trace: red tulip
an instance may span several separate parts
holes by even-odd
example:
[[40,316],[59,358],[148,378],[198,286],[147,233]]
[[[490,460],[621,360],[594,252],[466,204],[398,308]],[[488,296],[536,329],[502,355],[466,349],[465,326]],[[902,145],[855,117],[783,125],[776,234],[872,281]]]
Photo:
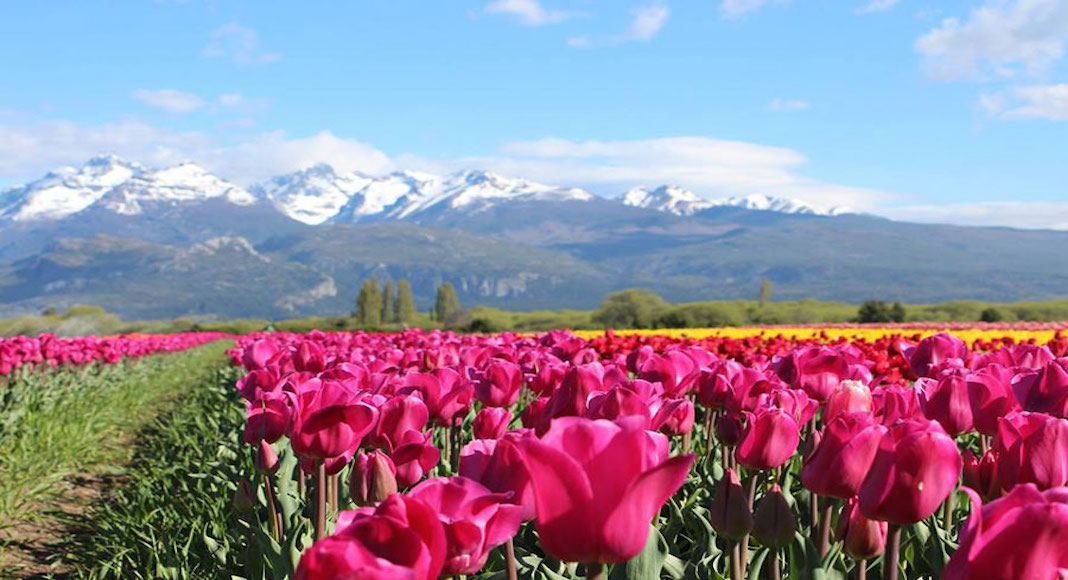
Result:
[[844,380],[831,392],[827,400],[823,418],[824,425],[828,423],[841,413],[865,412],[870,413],[873,407],[873,399],[871,391],[863,382],[852,380]]
[[562,417],[554,421],[542,440],[529,439],[523,442],[523,460],[527,466],[536,500],[538,533],[545,551],[557,559],[572,562],[605,563],[625,562],[636,556],[645,546],[651,522],[667,499],[683,484],[694,460],[694,455],[667,457],[668,442],[664,436],[645,431],[640,423],[625,418],[616,423],[576,417]]
[[888,525],[885,521],[871,520],[864,516],[858,507],[856,498],[850,498],[843,507],[836,524],[836,538],[843,543],[843,551],[851,557],[857,560],[867,560],[878,556],[884,552],[888,533]]
[[1043,490],[1068,484],[1068,420],[1054,417],[1040,413],[1016,412],[1001,419],[999,432],[993,444],[998,457],[998,480],[1002,489],[1006,491],[1020,483],[1031,483]]
[[303,553],[295,575],[295,580],[330,580],[338,578],[354,578],[380,580],[406,579],[419,580],[436,580],[442,573],[446,548],[445,530],[435,511],[424,502],[407,496],[392,495],[372,511],[343,512],[339,517],[335,535],[321,539]]
[[530,433],[511,432],[498,439],[482,439],[473,441],[464,446],[461,452],[458,473],[462,476],[478,481],[492,491],[499,493],[511,493],[510,502],[521,506],[523,521],[532,520],[535,516],[535,500],[530,483],[530,479],[517,444]]
[[966,489],[972,500],[972,514],[960,536],[960,547],[951,558],[943,573],[944,580],[1015,580],[1020,579],[1055,580],[1068,575],[1068,488],[1061,487],[1041,492],[1030,483],[1014,487],[1007,495],[984,506],[971,490]]
[[517,364],[504,360],[494,360],[484,369],[482,378],[475,385],[476,396],[483,405],[490,407],[509,407],[515,403],[523,386],[523,376],[521,368]]
[[955,487],[961,473],[962,459],[954,441],[937,422],[913,420],[897,422],[883,435],[872,466],[859,491],[859,507],[866,517],[896,524],[911,524],[924,519],[934,513]]
[[484,566],[490,551],[514,536],[522,522],[521,508],[507,502],[508,494],[495,494],[476,481],[463,477],[429,479],[414,487],[408,495],[425,503],[435,509],[445,529],[447,547],[443,575],[474,574]]
[[818,445],[809,457],[805,458],[801,476],[802,485],[816,494],[847,499],[856,495],[869,471],[886,428],[876,423],[873,416],[867,413],[844,413],[837,416],[823,428]]
[[941,373],[937,379],[923,378],[917,380],[915,386],[921,408],[928,419],[938,421],[949,435],[955,436],[968,431],[974,427],[973,417],[968,385],[968,373],[964,368],[947,370]]
[[789,460],[796,450],[800,441],[800,428],[793,416],[779,408],[770,407],[757,410],[752,417],[747,431],[737,448],[735,454],[737,461],[742,465],[751,469],[768,469],[781,466]]
[[475,416],[475,420],[471,425],[471,429],[474,433],[475,439],[500,439],[508,430],[508,426],[512,421],[512,412],[502,407],[484,407]]

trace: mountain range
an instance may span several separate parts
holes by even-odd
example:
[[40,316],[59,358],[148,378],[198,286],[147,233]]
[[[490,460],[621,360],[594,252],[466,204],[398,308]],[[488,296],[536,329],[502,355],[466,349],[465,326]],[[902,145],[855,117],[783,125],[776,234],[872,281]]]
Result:
[[406,170],[382,176],[338,172],[323,163],[244,188],[191,163],[156,169],[104,154],[77,168],[60,168],[35,181],[0,192],[0,315],[82,303],[99,304],[128,318],[263,316],[273,318],[350,312],[361,280],[369,276],[410,279],[419,307],[429,306],[436,284],[453,281],[463,302],[521,309],[596,306],[606,292],[632,286],[647,286],[676,301],[753,297],[765,276],[773,282],[777,297],[858,301],[872,297],[916,302],[958,298],[994,300],[1039,299],[1068,295],[1068,232],[911,224],[765,195],[711,199],[676,186],[631,189],[616,198],[471,169],[443,176]]

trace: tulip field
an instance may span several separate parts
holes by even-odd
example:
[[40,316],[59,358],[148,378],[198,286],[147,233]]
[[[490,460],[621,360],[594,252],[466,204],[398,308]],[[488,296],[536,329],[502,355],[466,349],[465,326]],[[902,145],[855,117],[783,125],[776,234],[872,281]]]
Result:
[[[0,341],[0,433],[33,440],[24,418],[44,407],[32,393],[97,391],[99,413],[151,388],[152,377],[168,377],[152,400],[170,410],[147,431],[123,484],[104,496],[55,543],[49,560],[75,578],[395,579],[729,579],[831,578],[1068,579],[1068,337],[1060,326],[974,326],[943,329],[912,327],[718,329],[674,331],[470,335],[412,329],[397,333],[261,333],[239,337],[203,334],[70,339],[20,337]],[[32,501],[4,508],[5,486],[22,498],[62,462],[27,462],[43,445],[21,454],[0,452],[0,524]],[[70,446],[103,427],[87,426],[63,445]],[[167,395],[182,383],[189,392],[176,403]]]
[[247,408],[243,437],[256,468],[235,484],[234,499],[248,539],[248,578],[624,578],[912,578],[1057,579],[1068,575],[1068,339],[1054,330],[1040,341],[1009,335],[964,341],[949,333],[908,336],[908,331],[885,332],[877,338],[681,336],[611,333],[583,338],[563,331],[531,336],[408,331],[397,334],[267,334],[243,337],[229,355],[247,373],[235,384]]

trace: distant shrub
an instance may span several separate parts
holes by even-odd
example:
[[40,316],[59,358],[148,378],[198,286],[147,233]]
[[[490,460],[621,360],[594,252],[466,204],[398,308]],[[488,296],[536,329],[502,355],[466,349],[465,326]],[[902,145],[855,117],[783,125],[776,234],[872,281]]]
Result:
[[1003,321],[1004,317],[1001,311],[996,308],[990,307],[983,310],[980,314],[980,321],[990,323]]

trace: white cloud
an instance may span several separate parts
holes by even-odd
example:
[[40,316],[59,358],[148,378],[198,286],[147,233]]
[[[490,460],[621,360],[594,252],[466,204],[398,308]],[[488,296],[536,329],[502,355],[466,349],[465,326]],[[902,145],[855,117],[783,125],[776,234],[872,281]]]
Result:
[[794,150],[737,141],[718,140],[705,137],[671,137],[654,139],[609,141],[574,141],[554,138],[506,143],[497,155],[450,160],[429,160],[400,157],[396,160],[400,166],[418,166],[424,170],[439,171],[478,167],[552,183],[581,186],[606,195],[616,195],[631,187],[676,184],[712,197],[758,193],[795,198],[820,207],[846,206],[857,209],[872,209],[880,201],[893,199],[891,194],[874,190],[827,183],[804,176],[800,171],[805,162],[804,156]]
[[277,61],[281,56],[277,53],[270,53],[259,49],[256,31],[236,23],[229,23],[215,30],[211,34],[208,42],[202,52],[203,56],[210,58],[220,58],[229,60],[239,65],[263,64]]
[[1029,120],[1040,119],[1060,121],[1068,121],[1068,83],[1048,85],[1037,85],[1018,87],[1002,92],[981,95],[978,104],[980,111],[992,117],[1011,120]]
[[320,161],[327,162],[344,171],[358,170],[370,173],[381,173],[394,169],[390,159],[372,146],[325,131],[311,136],[294,138],[279,132],[262,133],[242,142],[229,143],[197,131],[175,131],[156,127],[142,120],[133,118],[93,127],[63,120],[40,120],[16,114],[0,118],[0,183],[32,180],[60,166],[80,164],[93,155],[110,152],[151,166],[162,166],[191,159],[224,177],[244,184],[249,184],[283,172],[299,169]]
[[895,219],[931,223],[951,223],[961,225],[992,226],[1006,225],[1021,228],[1068,230],[1068,202],[978,202],[962,204],[923,205],[880,209],[879,213]]
[[865,14],[889,11],[899,3],[899,0],[871,0],[871,1],[857,9],[857,14]]
[[611,46],[633,42],[647,42],[655,38],[670,18],[670,8],[661,2],[653,3],[637,7],[631,11],[632,18],[627,30],[620,34],[597,37],[592,37],[587,35],[571,37],[566,41],[569,46],[577,48],[587,48],[597,46]]
[[965,20],[950,18],[943,20],[940,26],[919,38],[915,44],[916,50],[923,56],[925,69],[932,78],[943,81],[969,79],[1009,78],[1025,74],[1033,75],[1043,73],[1062,56],[1068,36],[1068,3],[1063,0],[987,0],[986,4],[972,11]]
[[132,93],[133,98],[155,108],[174,113],[186,113],[194,111],[204,106],[205,102],[202,98],[195,94],[171,89],[150,90],[140,89]]
[[493,14],[505,14],[514,16],[527,26],[540,26],[558,23],[568,19],[571,15],[562,11],[546,9],[538,0],[496,0],[485,7],[485,12]]
[[790,112],[798,112],[807,110],[810,108],[810,104],[806,101],[794,99],[774,98],[769,102],[768,107],[771,111]]
[[724,17],[730,19],[736,19],[761,8],[772,1],[770,0],[723,0],[720,5],[720,10]]
[[670,10],[665,4],[655,3],[637,8],[632,11],[633,19],[629,29],[625,35],[623,40],[648,41],[655,37],[666,23],[670,15]]

